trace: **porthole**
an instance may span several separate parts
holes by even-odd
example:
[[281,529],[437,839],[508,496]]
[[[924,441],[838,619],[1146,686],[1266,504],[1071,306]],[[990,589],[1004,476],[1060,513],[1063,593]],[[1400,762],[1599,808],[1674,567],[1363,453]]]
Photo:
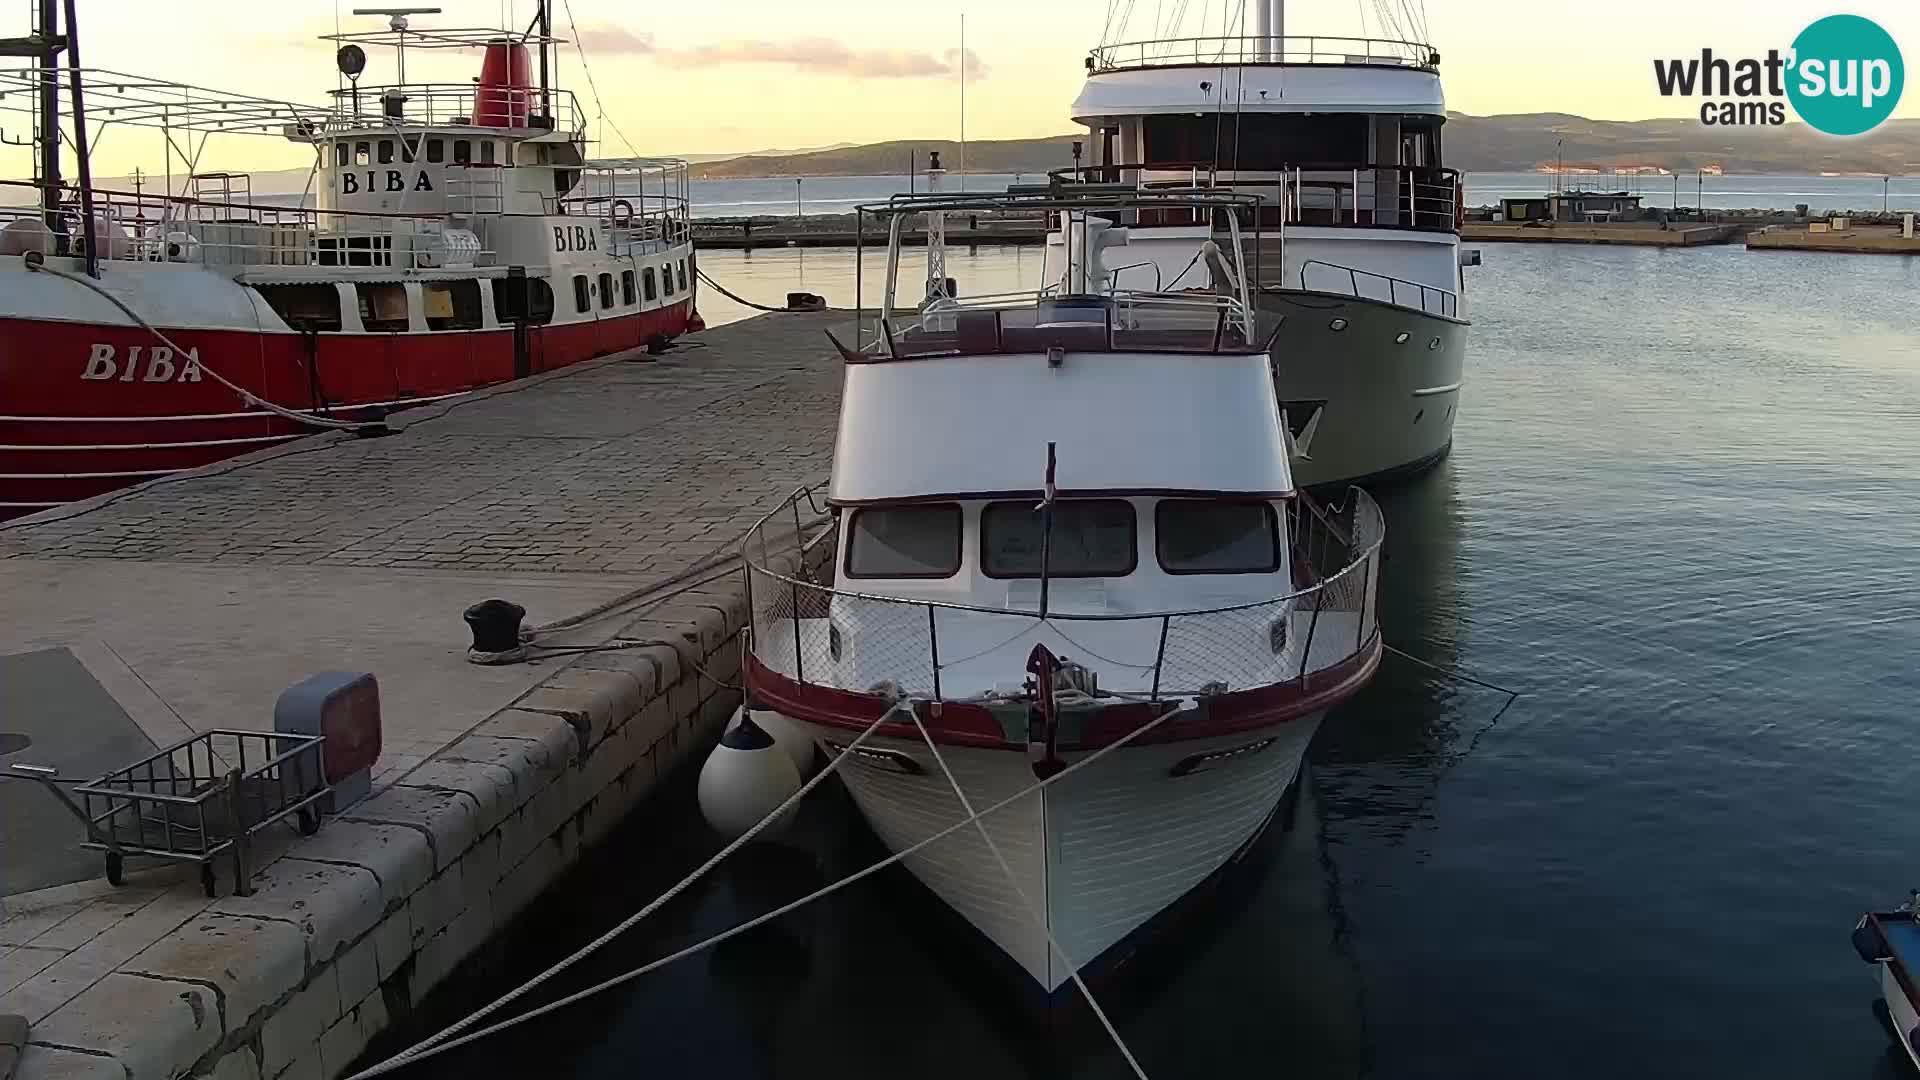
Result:
[[1342,331],[1348,327],[1348,321],[1343,318],[1338,317],[1331,319],[1328,325],[1331,331],[1338,332]]
[[1403,331],[1396,335],[1394,339],[1396,344],[1404,344],[1408,342],[1410,338],[1410,333]]
[[1429,342],[1428,347],[1430,351],[1440,348],[1442,339],[1438,336],[1434,336]]

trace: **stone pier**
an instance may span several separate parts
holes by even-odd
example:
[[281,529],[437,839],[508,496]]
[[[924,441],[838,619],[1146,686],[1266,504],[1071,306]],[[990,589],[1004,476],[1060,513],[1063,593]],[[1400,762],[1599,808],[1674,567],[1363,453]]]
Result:
[[622,608],[552,639],[572,647],[638,640],[658,643],[488,668],[466,662],[465,606],[496,595],[526,606],[530,624],[562,619],[731,551],[739,534],[795,487],[826,478],[840,390],[839,363],[821,330],[849,331],[844,313],[768,315],[701,334],[661,357],[613,357],[395,418],[403,433],[374,440],[330,433],[0,527],[0,717],[0,763],[50,764],[82,779],[209,728],[269,729],[278,692],[317,670],[371,670],[381,683],[385,740],[371,795],[304,839],[283,825],[263,836],[252,895],[234,895],[230,874],[210,901],[189,869],[130,865],[126,886],[104,884],[98,855],[74,851],[81,829],[37,784],[0,782],[0,1010],[29,1024],[15,1076],[322,1080],[340,1075],[382,1028],[433,989],[720,726],[735,706],[744,600],[738,572],[720,572],[668,597]]

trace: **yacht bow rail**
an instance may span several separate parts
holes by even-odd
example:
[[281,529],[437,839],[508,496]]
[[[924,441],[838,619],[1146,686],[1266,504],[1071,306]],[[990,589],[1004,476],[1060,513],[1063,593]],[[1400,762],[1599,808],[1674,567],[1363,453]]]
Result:
[[1343,506],[1324,508],[1304,498],[1291,502],[1287,518],[1296,578],[1310,585],[1263,601],[1207,608],[1144,613],[1091,610],[1021,610],[871,594],[836,586],[833,566],[816,573],[819,549],[837,550],[839,521],[809,537],[800,524],[813,495],[803,488],[751,529],[741,544],[749,598],[749,652],[762,666],[799,684],[836,691],[963,703],[1021,697],[1001,687],[1019,684],[1031,646],[1043,642],[1097,672],[1099,688],[1117,698],[1152,702],[1234,691],[1286,687],[1310,690],[1316,677],[1355,663],[1379,642],[1376,598],[1383,519],[1373,499],[1354,487]]
[[1209,36],[1155,39],[1103,45],[1090,51],[1087,64],[1090,73],[1198,65],[1363,65],[1437,71],[1439,52],[1424,42],[1382,38],[1318,36]]
[[[1356,298],[1382,300],[1395,305],[1453,318],[1458,316],[1458,295],[1452,291],[1388,275],[1316,259],[1302,261],[1300,269],[1300,287],[1302,291],[1341,292]],[[1322,284],[1309,284],[1310,270],[1314,281]],[[1339,287],[1342,277],[1347,285],[1343,290]],[[1331,281],[1332,288],[1323,283]]]

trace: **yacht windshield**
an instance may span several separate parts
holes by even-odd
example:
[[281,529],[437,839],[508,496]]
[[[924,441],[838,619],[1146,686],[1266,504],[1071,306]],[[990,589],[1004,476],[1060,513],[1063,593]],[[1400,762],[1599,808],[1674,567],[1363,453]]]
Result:
[[[1126,576],[1136,565],[1136,526],[1133,505],[1121,500],[1062,500],[1055,503],[1047,569],[1051,577]],[[1040,577],[1045,516],[1031,500],[990,503],[982,513],[982,571],[991,578]]]

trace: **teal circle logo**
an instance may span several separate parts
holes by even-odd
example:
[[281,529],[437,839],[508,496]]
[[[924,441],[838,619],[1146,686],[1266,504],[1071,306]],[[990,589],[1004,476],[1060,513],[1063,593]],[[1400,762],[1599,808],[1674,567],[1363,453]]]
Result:
[[1817,20],[1802,31],[1793,42],[1793,70],[1786,90],[1796,112],[1807,124],[1827,134],[1847,137],[1874,129],[1889,116],[1901,97],[1904,81],[1904,67],[1900,51],[1891,36],[1874,21],[1857,15],[1834,15]]

